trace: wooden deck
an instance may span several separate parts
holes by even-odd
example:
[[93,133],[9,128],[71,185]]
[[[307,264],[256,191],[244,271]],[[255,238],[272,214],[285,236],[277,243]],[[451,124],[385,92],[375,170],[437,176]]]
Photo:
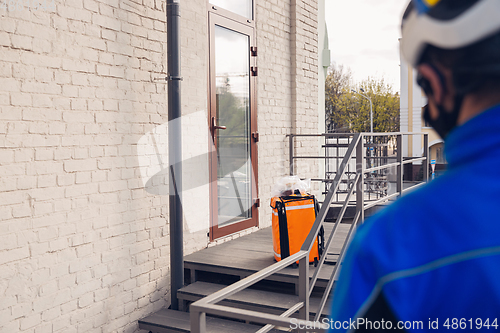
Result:
[[[191,331],[190,326],[190,320],[189,313],[165,309],[161,309],[161,310],[143,319],[139,320],[139,328],[150,332],[167,333],[188,333]],[[251,325],[239,322],[231,321],[207,316],[207,333],[232,333],[236,332],[243,333],[254,333],[262,326]],[[270,333],[278,333],[283,332],[273,328]]]
[[[217,246],[208,248],[184,257],[185,269],[190,270],[191,283],[196,282],[198,272],[208,272],[231,275],[240,278],[246,277],[275,263],[273,254],[272,237],[272,232],[271,228],[266,228],[256,232],[230,241]],[[325,287],[329,280],[335,264],[348,232],[350,224],[340,224],[337,230],[333,241],[328,253],[324,267],[320,272],[316,286],[321,287]],[[289,267],[267,278],[267,280],[277,281],[291,283],[297,285],[299,270],[296,268]],[[328,238],[333,228],[333,223],[325,223],[325,243]],[[316,268],[311,264],[310,269],[311,277]]]
[[[271,227],[256,232],[192,254],[185,257],[185,268],[190,273],[191,281],[184,287],[179,290],[177,294],[181,311],[163,309],[144,318],[139,321],[139,328],[155,333],[189,332],[189,304],[223,288],[228,284],[252,274],[275,263],[273,253]],[[261,283],[231,296],[218,303],[221,305],[279,315],[298,302],[297,290],[299,269],[288,267],[269,277]],[[327,255],[327,260],[320,273],[316,285],[319,291],[328,283],[349,229],[350,224],[340,224],[337,230],[331,247]],[[207,316],[207,326],[208,332],[220,333],[227,332],[256,332],[259,327],[231,320]],[[318,310],[321,295],[314,292],[310,299],[310,315],[314,316]],[[333,228],[333,223],[325,223],[325,242]],[[321,313],[322,318],[327,316],[330,311],[328,305]],[[316,268],[311,264],[310,275],[314,274]],[[280,332],[278,329],[272,332]],[[291,315],[297,316],[297,313]]]

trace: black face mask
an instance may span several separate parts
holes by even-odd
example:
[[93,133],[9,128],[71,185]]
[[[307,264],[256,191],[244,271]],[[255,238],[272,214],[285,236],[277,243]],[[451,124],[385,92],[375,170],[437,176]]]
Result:
[[[424,108],[423,113],[423,118],[429,125],[433,127],[440,137],[444,140],[452,129],[454,129],[457,125],[458,118],[463,99],[463,94],[457,94],[455,98],[453,110],[450,112],[446,111],[442,105],[437,105],[439,115],[437,119],[432,119],[430,115],[428,103]],[[427,96],[432,96],[433,92],[429,81],[419,74],[417,75],[417,84],[423,89]],[[432,66],[439,76],[444,91],[446,91],[446,87],[444,78],[438,69]]]
[[451,113],[445,110],[442,105],[438,105],[437,107],[439,111],[438,118],[433,120],[430,115],[429,108],[428,104],[424,106],[423,115],[424,120],[434,129],[443,140],[447,137],[450,131],[454,129],[457,125],[458,118],[463,98],[464,96],[460,95],[455,98],[454,108]]

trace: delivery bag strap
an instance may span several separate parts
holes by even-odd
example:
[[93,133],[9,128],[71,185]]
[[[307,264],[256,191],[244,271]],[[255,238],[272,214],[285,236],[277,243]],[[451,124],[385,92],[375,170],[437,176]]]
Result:
[[[318,244],[318,254],[319,258],[317,259],[321,258],[322,255],[324,251],[325,245],[325,233],[324,228],[322,225],[319,231],[317,236]],[[314,196],[315,214],[316,218],[318,214],[319,213],[320,207],[319,203],[315,197]]]
[[280,245],[281,259],[284,259],[290,256],[290,252],[289,239],[287,221],[285,206],[284,202],[283,202],[280,197],[280,201],[276,201],[276,209],[278,214],[279,224],[279,231]]

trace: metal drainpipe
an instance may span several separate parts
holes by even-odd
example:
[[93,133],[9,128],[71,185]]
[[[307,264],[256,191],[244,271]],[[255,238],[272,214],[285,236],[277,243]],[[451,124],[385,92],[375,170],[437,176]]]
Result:
[[168,72],[167,76],[168,86],[168,132],[169,146],[168,150],[169,156],[170,175],[169,184],[169,211],[170,233],[170,260],[171,282],[171,309],[178,310],[179,306],[177,296],[177,291],[183,287],[184,281],[183,252],[183,217],[181,201],[182,185],[182,151],[181,128],[181,92],[180,39],[180,0],[167,0],[167,62]]

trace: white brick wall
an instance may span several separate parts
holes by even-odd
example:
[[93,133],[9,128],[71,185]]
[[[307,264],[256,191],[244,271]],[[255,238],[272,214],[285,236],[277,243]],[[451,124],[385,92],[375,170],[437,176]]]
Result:
[[165,85],[151,80],[165,69],[165,4],[86,0],[82,1],[55,1],[55,11],[39,10],[1,11],[0,27],[0,224],[0,304],[1,332],[132,332],[137,330],[137,319],[168,304],[168,254],[169,250],[167,217],[164,213],[167,202],[166,197],[150,195],[135,184],[140,181],[135,146],[141,135],[167,120]]
[[[260,134],[259,151],[259,195],[261,199],[260,226],[271,226],[271,210],[269,206],[271,190],[278,179],[289,174],[289,142],[286,134],[304,134],[317,133],[318,123],[318,76],[317,25],[318,1],[289,0],[285,1],[257,1],[257,42],[259,51],[258,64],[259,68],[258,87],[258,125]],[[306,160],[295,165],[296,174],[304,178],[318,178],[318,162]],[[317,155],[319,141],[301,138],[295,146],[294,155]]]
[[[137,332],[137,320],[169,304],[169,254],[168,197],[164,193],[154,194],[144,188],[142,173],[156,151],[145,152],[145,162],[138,158],[140,141],[146,134],[165,127],[167,120],[165,82],[152,80],[165,75],[166,34],[165,3],[159,0],[55,0],[55,10],[38,10],[0,11],[0,333],[25,332]],[[288,173],[288,133],[311,133],[317,128],[317,2],[301,0],[257,0],[256,42],[259,49],[258,63],[259,191],[261,201],[260,226],[270,226],[270,189],[278,178]],[[208,88],[208,41],[207,2],[203,0],[182,1],[182,91],[183,119],[187,119],[183,148],[185,158],[195,158],[206,153],[208,137],[205,126]],[[185,193],[187,202],[199,202],[195,210],[186,204],[185,255],[208,246],[209,191],[207,185]],[[208,178],[208,157],[198,159],[188,170],[185,185]],[[296,152],[317,152],[316,141],[307,140],[296,147]],[[168,142],[162,139],[157,145],[166,151]],[[238,237],[233,235],[212,245]],[[298,34],[291,39],[291,30]]]

